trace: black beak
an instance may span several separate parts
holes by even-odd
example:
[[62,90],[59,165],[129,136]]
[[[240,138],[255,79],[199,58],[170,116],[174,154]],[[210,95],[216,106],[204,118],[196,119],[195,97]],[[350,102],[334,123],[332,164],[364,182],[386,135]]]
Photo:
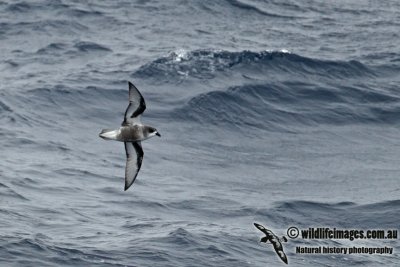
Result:
[[160,137],[161,137],[160,133],[156,132],[156,135]]

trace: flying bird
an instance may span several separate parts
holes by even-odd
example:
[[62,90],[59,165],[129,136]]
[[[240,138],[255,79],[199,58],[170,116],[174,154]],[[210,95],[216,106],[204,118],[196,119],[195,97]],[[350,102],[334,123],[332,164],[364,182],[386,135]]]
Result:
[[127,160],[126,159],[125,178],[125,191],[132,185],[136,178],[141,167],[144,154],[141,143],[143,141],[157,135],[157,136],[162,137],[154,127],[143,125],[140,120],[141,114],[145,111],[146,107],[145,100],[137,88],[130,82],[128,82],[129,86],[129,104],[125,112],[124,119],[120,128],[115,130],[103,129],[99,135],[102,138],[106,140],[114,140],[124,142]]
[[281,242],[287,242],[287,238],[284,236],[280,238],[274,234],[271,230],[267,229],[263,226],[259,224],[255,223],[253,224],[261,231],[265,234],[265,237],[261,238],[260,242],[267,243],[269,240],[273,246],[277,254],[284,263],[288,264],[288,260],[286,255],[283,250],[283,247]]

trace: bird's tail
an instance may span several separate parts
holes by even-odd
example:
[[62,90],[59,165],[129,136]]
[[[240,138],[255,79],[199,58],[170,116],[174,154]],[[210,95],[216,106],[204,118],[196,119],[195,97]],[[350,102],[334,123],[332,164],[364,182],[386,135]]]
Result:
[[118,130],[103,129],[100,133],[99,136],[100,137],[106,140],[115,140],[117,139],[118,131]]

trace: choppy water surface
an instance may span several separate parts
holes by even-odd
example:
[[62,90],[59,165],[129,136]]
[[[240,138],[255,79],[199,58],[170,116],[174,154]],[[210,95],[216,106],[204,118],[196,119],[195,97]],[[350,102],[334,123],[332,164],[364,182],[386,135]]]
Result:
[[[2,159],[0,163],[0,262],[5,266],[275,266],[282,264],[270,245],[262,245],[258,242],[262,234],[252,224],[258,222],[274,230],[277,235],[284,235],[288,227],[332,227],[348,229],[396,229],[399,225],[400,204],[399,195],[400,52],[399,32],[400,6],[397,1],[335,1],[253,1],[247,0],[205,1],[0,1],[0,142]],[[283,244],[291,266],[397,266],[400,260],[398,240],[296,240]],[[97,137],[100,129],[120,126],[127,103],[127,79],[136,84],[146,99],[147,109],[141,121],[157,128],[163,136],[143,142],[145,158],[137,180],[130,190],[123,192],[125,155],[122,143],[106,142]],[[295,253],[295,246],[394,246],[394,255],[301,255]]]

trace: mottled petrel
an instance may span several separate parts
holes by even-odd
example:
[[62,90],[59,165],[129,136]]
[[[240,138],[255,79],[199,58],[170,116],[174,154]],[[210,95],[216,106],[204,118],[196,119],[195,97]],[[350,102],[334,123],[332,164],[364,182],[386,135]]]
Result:
[[99,135],[102,138],[106,140],[114,140],[124,142],[127,160],[126,159],[125,178],[125,191],[133,184],[141,167],[144,153],[140,142],[156,135],[160,137],[161,136],[155,128],[141,124],[140,115],[145,111],[146,107],[145,100],[137,88],[130,82],[128,82],[129,86],[129,104],[125,112],[124,119],[120,128],[115,130],[103,129]]
[[288,264],[288,260],[285,253],[284,254],[282,243],[281,245],[282,240],[283,242],[287,242],[286,236],[285,238],[284,236],[281,238],[277,237],[271,230],[267,229],[261,225],[256,223],[254,223],[255,226],[266,235],[265,237],[261,238],[260,242],[264,242],[265,243],[269,240],[272,244],[276,252],[282,261]]

